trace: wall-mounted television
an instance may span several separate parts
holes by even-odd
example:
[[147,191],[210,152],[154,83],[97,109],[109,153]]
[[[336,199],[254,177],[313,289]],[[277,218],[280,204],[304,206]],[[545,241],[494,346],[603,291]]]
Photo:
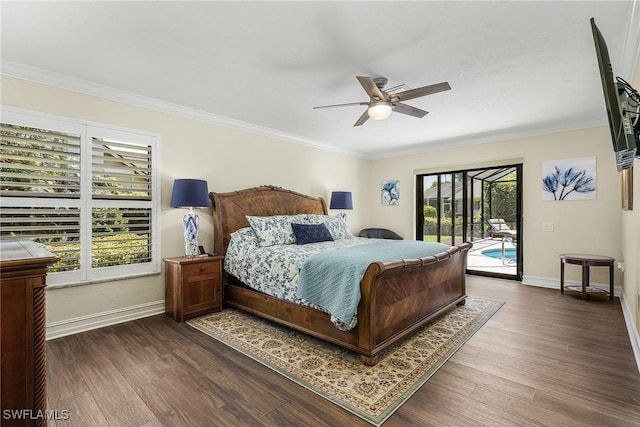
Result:
[[595,23],[594,17],[590,19],[599,68],[613,146],[616,158],[616,163],[618,171],[633,167],[634,157],[640,154],[638,146],[640,145],[640,126],[639,120],[640,95],[625,81],[619,77],[615,79],[605,39]]

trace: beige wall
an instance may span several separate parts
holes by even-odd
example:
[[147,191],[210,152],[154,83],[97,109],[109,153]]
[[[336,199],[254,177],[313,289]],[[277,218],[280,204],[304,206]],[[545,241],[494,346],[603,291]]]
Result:
[[[1,102],[5,105],[158,133],[161,139],[160,167],[162,191],[161,212],[162,258],[183,255],[182,222],[183,210],[169,208],[174,178],[195,178],[207,180],[210,191],[229,191],[266,184],[279,186],[306,194],[322,196],[328,201],[332,190],[352,191],[354,195],[354,210],[348,213],[348,223],[354,231],[359,230],[366,207],[363,197],[369,161],[350,156],[244,132],[48,86],[3,76]],[[47,293],[47,319],[49,323],[121,310],[125,308],[164,300],[164,275],[147,277],[57,289],[50,288]],[[199,241],[210,252],[213,247],[213,227],[210,209],[199,209],[200,223]]]
[[[627,263],[625,297],[635,299],[639,289],[638,258],[640,229],[637,211],[620,213],[620,188],[607,127],[594,128],[371,161],[240,131],[91,96],[3,76],[1,104],[159,133],[161,140],[161,160],[162,201],[161,215],[162,257],[182,255],[181,210],[169,208],[173,178],[198,178],[207,180],[211,191],[228,191],[265,184],[277,185],[307,194],[319,195],[328,198],[332,190],[353,191],[355,209],[348,213],[349,224],[354,232],[365,226],[380,226],[393,229],[407,238],[413,238],[414,222],[414,171],[425,169],[445,171],[503,160],[522,159],[524,166],[524,282],[557,287],[559,272],[558,254],[564,252],[582,252],[607,254]],[[57,322],[162,301],[164,297],[164,277],[156,276],[59,289],[48,290],[48,322]],[[595,155],[597,163],[597,199],[586,201],[547,202],[541,199],[541,161]],[[380,206],[380,181],[400,179],[401,196],[400,207]],[[211,251],[213,228],[209,210],[200,210],[200,242]],[[606,269],[593,269],[593,279],[599,283],[607,283]],[[579,281],[579,269],[568,268],[567,280]],[[542,232],[542,222],[554,223],[554,232]],[[639,185],[635,187],[636,206],[640,205]],[[622,284],[623,274],[616,272],[617,285]],[[636,170],[636,184],[640,181]]]
[[[633,193],[634,209],[630,211],[622,211],[621,215],[622,231],[622,249],[623,255],[626,260],[624,298],[627,309],[633,319],[637,335],[640,330],[640,161],[636,159],[633,174]],[[640,61],[636,67],[636,74],[632,83],[635,88],[640,88]]]
[[621,218],[623,234],[622,241],[622,250],[623,256],[626,260],[625,264],[624,279],[624,301],[635,325],[636,332],[640,331],[640,212],[640,166],[637,159],[633,174],[634,188],[633,194],[634,204],[634,210],[630,211],[622,211]]
[[[523,219],[524,283],[558,287],[559,277],[559,254],[565,252],[577,252],[610,255],[622,261],[620,214],[620,199],[619,178],[616,168],[608,127],[599,127],[499,142],[482,144],[469,147],[410,155],[373,162],[369,180],[370,223],[394,229],[406,238],[414,238],[415,186],[415,171],[425,169],[444,171],[472,168],[486,162],[506,161],[508,165],[515,157],[523,160]],[[542,200],[541,171],[542,161],[595,156],[597,185],[595,200],[553,202]],[[381,206],[379,200],[373,196],[381,181],[399,178],[401,189],[401,202],[399,207]],[[608,284],[607,269],[594,268],[592,274],[594,282]],[[566,271],[567,280],[580,281],[580,269],[568,267]],[[554,232],[542,232],[542,225],[546,221],[554,224]],[[619,286],[622,282],[622,275],[616,272],[616,281]]]

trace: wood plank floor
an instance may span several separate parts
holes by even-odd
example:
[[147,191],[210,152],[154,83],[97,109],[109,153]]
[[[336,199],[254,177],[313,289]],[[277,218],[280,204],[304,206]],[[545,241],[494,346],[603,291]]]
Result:
[[[640,426],[640,375],[633,356],[619,301],[596,297],[584,302],[577,297],[561,294],[556,290],[525,286],[514,282],[477,277],[468,277],[468,295],[506,301],[505,305],[422,387],[386,422],[384,426]],[[184,324],[161,315],[48,341],[48,392],[49,410],[69,411],[69,420],[49,421],[54,426],[365,426],[369,424],[267,368]]]

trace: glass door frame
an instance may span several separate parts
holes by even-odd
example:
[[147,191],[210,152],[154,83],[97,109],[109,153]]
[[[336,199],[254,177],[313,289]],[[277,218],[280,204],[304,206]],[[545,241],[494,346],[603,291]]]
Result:
[[[424,210],[425,202],[425,193],[424,182],[426,176],[437,176],[437,218],[436,223],[437,241],[442,241],[443,236],[447,236],[445,243],[450,244],[465,241],[474,241],[474,233],[470,226],[480,226],[480,239],[485,239],[485,222],[491,214],[486,215],[486,204],[484,186],[486,181],[493,181],[498,182],[499,178],[514,172],[516,177],[515,228],[517,237],[516,252],[516,265],[515,274],[510,274],[466,268],[468,274],[508,279],[521,281],[523,276],[523,251],[522,214],[523,176],[521,163],[496,166],[465,169],[460,170],[418,174],[416,176],[416,203],[415,222],[416,226],[415,235],[416,240],[424,240],[425,220]],[[444,234],[442,222],[443,216],[441,211],[443,194],[443,183],[442,178],[447,175],[451,175],[451,226],[450,235]],[[480,195],[481,223],[474,223],[474,200],[469,201],[469,196],[474,196],[473,179],[482,179],[482,190]],[[459,176],[462,180],[461,191],[461,212],[457,212],[456,193],[456,182]],[[458,216],[462,216],[461,228],[455,223]],[[456,233],[456,229],[460,229],[461,233]],[[491,199],[487,202],[491,205]]]

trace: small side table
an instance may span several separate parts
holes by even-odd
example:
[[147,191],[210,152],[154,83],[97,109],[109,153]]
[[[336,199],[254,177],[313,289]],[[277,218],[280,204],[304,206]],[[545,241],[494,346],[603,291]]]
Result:
[[[582,278],[581,291],[583,300],[586,298],[587,292],[592,290],[589,287],[590,266],[609,266],[609,286],[610,284],[609,294],[610,300],[613,301],[614,297],[614,265],[615,259],[607,256],[584,254],[561,254],[560,257],[561,264],[560,279],[561,291],[564,295],[564,274],[565,264],[573,264],[582,266]],[[598,289],[597,292],[607,292]],[[572,287],[566,287],[569,289]]]
[[165,313],[174,320],[181,322],[192,317],[222,310],[222,264],[223,256],[208,256],[204,255],[191,258],[177,257],[164,259],[165,265]]

